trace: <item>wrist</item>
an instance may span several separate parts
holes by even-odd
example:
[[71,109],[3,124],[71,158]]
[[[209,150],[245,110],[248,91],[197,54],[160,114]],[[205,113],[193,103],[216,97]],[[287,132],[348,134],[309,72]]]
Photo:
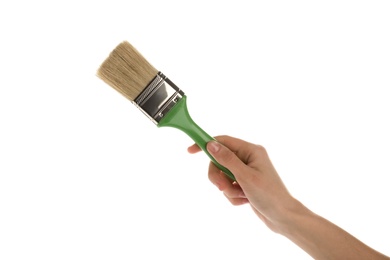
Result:
[[314,213],[304,206],[301,202],[292,197],[288,204],[284,205],[279,211],[278,218],[275,219],[274,224],[274,231],[284,236],[289,237],[294,234],[296,229],[306,218],[314,215]]

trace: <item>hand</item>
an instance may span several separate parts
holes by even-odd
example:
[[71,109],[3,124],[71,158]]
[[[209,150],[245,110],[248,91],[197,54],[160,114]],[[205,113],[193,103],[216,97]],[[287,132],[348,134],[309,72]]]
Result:
[[[216,161],[230,170],[236,178],[236,182],[231,180],[211,162],[209,168],[209,180],[221,190],[233,205],[240,205],[249,203],[256,214],[270,229],[288,238],[304,250],[315,259],[390,259],[386,256],[363,243],[344,230],[322,217],[312,212],[291,196],[272,164],[265,149],[261,146],[228,136],[215,137],[218,142],[212,141],[207,144],[207,150],[214,157]],[[201,149],[195,144],[187,148],[190,153],[197,153]]]
[[[227,136],[219,136],[215,137],[218,142],[212,141],[207,144],[207,150],[219,163],[229,169],[236,178],[236,182],[232,181],[211,162],[209,166],[209,170],[208,175],[211,182],[219,188],[233,205],[240,205],[249,203],[256,214],[272,231],[279,232],[279,227],[286,220],[286,212],[299,203],[289,193],[272,164],[265,149],[262,146],[253,144],[239,139]],[[193,153],[200,151],[200,148],[195,144],[188,148],[188,152]]]

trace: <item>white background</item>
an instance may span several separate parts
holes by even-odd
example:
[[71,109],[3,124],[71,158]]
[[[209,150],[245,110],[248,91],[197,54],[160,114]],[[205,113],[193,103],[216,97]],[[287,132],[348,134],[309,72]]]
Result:
[[194,120],[211,135],[227,134],[266,146],[274,164],[291,193],[312,210],[332,221],[377,250],[390,255],[389,197],[390,117],[390,3],[386,1],[144,1],[1,1],[0,10],[0,259],[303,259],[311,258],[286,238],[270,232],[247,206],[233,207],[207,179],[208,158],[203,154],[189,155],[185,150],[193,141],[174,128],[157,128],[128,101],[95,76],[97,68],[118,43],[127,39],[155,66],[186,92],[190,112]]

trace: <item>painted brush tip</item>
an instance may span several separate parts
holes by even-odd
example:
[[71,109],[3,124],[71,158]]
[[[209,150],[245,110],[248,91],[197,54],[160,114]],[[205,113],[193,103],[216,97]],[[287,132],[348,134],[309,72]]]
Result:
[[134,101],[137,97],[147,86],[153,79],[157,75],[158,71],[127,41],[123,41],[112,51],[97,71],[97,76],[128,99]]

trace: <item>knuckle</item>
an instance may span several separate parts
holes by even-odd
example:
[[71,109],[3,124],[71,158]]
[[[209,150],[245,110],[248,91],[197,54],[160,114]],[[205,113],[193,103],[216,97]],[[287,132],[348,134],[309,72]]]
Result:
[[245,204],[246,201],[243,199],[229,199],[230,203],[234,206],[239,206]]
[[208,177],[211,182],[214,183],[217,181],[218,181],[219,176],[220,172],[220,170],[216,167],[214,163],[210,162],[209,164]]
[[256,152],[264,156],[268,155],[267,154],[267,152],[264,146],[260,145],[256,145]]
[[227,135],[217,135],[219,136],[214,136],[215,139],[220,142],[224,142],[222,141],[225,140],[231,137]]

